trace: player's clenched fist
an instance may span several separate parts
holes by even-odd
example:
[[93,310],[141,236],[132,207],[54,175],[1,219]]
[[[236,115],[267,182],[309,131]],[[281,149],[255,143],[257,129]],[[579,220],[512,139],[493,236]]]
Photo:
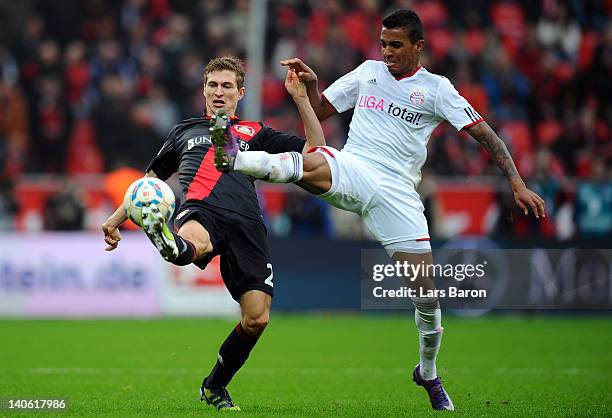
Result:
[[102,228],[104,235],[104,240],[108,246],[104,249],[107,251],[111,251],[117,248],[118,244],[121,239],[121,235],[119,230],[117,227],[107,223],[102,224]]

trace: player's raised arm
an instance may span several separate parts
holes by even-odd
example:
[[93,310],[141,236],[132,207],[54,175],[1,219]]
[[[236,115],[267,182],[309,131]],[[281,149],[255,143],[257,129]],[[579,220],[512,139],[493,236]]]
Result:
[[510,182],[516,204],[522,209],[525,215],[527,215],[530,207],[536,218],[545,217],[545,202],[540,196],[527,188],[519,173],[509,152],[506,146],[489,125],[484,121],[466,129],[466,131],[484,147],[500,169]]
[[306,143],[302,152],[306,152],[316,146],[325,146],[325,139],[321,125],[309,101],[304,82],[298,76],[293,68],[289,68],[286,75],[285,86],[287,90],[292,97],[297,107],[305,129]]
[[297,75],[305,84],[308,98],[317,117],[321,121],[338,112],[336,110],[320,93],[318,87],[318,78],[315,72],[300,59],[298,58],[292,58],[290,59],[280,61],[281,65],[286,66],[294,70]]

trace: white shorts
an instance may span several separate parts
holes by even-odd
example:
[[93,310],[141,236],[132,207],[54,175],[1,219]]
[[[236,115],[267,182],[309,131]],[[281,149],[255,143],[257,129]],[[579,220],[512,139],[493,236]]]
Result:
[[412,185],[395,173],[370,163],[346,151],[341,151],[325,146],[310,150],[323,153],[331,169],[332,185],[329,191],[317,196],[334,206],[359,214],[370,231],[385,248],[390,255],[396,252],[422,253],[431,251],[429,232],[423,205],[418,194]]

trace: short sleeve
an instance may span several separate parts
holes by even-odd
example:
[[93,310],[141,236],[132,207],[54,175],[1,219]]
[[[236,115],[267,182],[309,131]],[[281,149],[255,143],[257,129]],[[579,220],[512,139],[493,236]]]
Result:
[[341,77],[321,93],[332,105],[339,114],[354,107],[357,101],[359,90],[359,74],[368,62],[366,61],[350,72]]
[[179,160],[175,145],[176,129],[175,127],[168,135],[158,154],[153,159],[147,168],[147,172],[152,170],[159,179],[164,180],[170,177],[173,173],[177,171]]
[[439,86],[435,104],[435,112],[437,116],[447,120],[458,130],[466,129],[485,120],[473,109],[464,97],[461,96],[452,84],[447,78],[443,78]]

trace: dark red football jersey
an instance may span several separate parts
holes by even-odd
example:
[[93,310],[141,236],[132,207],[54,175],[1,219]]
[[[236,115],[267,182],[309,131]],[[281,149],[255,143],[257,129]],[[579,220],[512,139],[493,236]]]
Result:
[[[254,185],[254,179],[241,173],[231,172],[224,175],[214,167],[214,151],[210,137],[210,118],[206,117],[186,119],[179,123],[171,130],[158,154],[148,166],[147,171],[152,170],[160,179],[164,180],[171,176],[174,172],[178,172],[184,200],[198,200],[210,205],[233,211],[245,216],[262,220],[261,212]],[[244,121],[235,118],[231,120],[233,134],[239,139],[239,146],[242,151],[265,151],[272,154],[293,151],[301,153],[306,141],[301,138],[276,131],[260,122]]]

